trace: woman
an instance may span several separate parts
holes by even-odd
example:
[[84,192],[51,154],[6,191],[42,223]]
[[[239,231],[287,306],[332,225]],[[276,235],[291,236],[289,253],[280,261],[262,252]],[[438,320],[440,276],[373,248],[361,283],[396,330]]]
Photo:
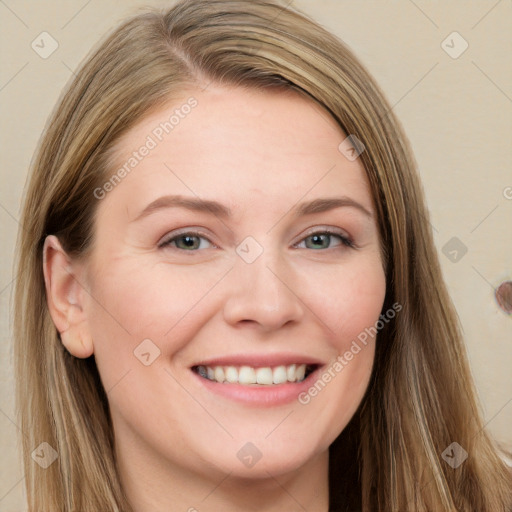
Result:
[[164,14],[144,13],[119,26],[84,64],[57,107],[41,143],[30,180],[20,231],[15,327],[17,374],[29,511],[258,510],[511,510],[510,472],[483,428],[456,318],[441,277],[414,162],[404,134],[374,80],[341,42],[305,17],[275,2],[183,1]]

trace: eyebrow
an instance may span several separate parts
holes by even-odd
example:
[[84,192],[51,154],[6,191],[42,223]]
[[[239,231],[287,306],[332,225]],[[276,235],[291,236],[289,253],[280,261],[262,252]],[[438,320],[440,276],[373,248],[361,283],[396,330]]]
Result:
[[[148,216],[157,211],[168,208],[179,207],[198,212],[209,213],[222,218],[229,218],[232,214],[231,210],[226,206],[216,201],[177,195],[166,195],[155,200],[148,205],[142,211],[133,221],[134,222]],[[320,213],[343,207],[351,207],[356,209],[363,213],[367,217],[372,218],[372,214],[368,209],[358,202],[346,196],[334,198],[319,198],[312,201],[300,203],[291,210],[297,216],[302,216]]]

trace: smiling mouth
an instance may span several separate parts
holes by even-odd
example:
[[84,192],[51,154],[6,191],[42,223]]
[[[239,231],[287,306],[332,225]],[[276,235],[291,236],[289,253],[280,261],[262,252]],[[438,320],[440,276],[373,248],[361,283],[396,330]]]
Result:
[[230,366],[210,366],[200,365],[192,367],[192,370],[201,377],[214,382],[227,384],[254,385],[260,385],[269,386],[287,383],[298,383],[303,381],[314,371],[318,368],[318,365],[298,364],[292,364],[290,365],[281,365],[273,367]]

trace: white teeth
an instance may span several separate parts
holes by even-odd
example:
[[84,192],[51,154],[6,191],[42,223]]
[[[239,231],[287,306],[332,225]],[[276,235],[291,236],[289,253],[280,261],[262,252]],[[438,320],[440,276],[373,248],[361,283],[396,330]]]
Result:
[[243,366],[239,367],[233,366],[217,366],[213,367],[205,366],[197,366],[197,373],[203,377],[221,383],[236,383],[244,385],[250,385],[254,384],[265,385],[280,384],[288,382],[299,382],[304,380],[306,371],[306,364],[292,364],[287,366],[281,365],[273,368],[269,367],[263,367],[255,368],[248,366]]
[[238,372],[237,368],[232,366],[228,366],[225,370],[225,380],[230,383],[237,383],[238,381]]
[[254,384],[257,382],[256,379],[256,372],[253,368],[246,366],[242,366],[239,370],[239,375],[238,380],[240,384]]
[[214,370],[214,380],[218,382],[224,382],[225,375],[224,373],[224,369],[221,367],[215,367]]
[[273,382],[273,378],[272,369],[269,367],[266,367],[262,368],[258,368],[256,371],[256,380],[258,384],[271,385]]
[[287,382],[287,370],[285,366],[279,366],[273,369],[273,383],[276,384]]
[[296,379],[296,366],[297,365],[293,364],[287,367],[287,380],[294,382]]

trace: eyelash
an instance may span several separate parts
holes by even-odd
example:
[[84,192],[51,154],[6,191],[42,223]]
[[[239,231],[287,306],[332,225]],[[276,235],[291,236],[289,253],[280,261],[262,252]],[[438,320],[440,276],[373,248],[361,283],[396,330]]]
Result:
[[[326,229],[315,231],[310,233],[294,245],[294,247],[303,242],[307,239],[316,235],[325,235],[337,237],[340,241],[342,245],[348,248],[356,248],[354,242],[347,236],[333,230]],[[206,240],[215,247],[218,247],[206,237],[203,233],[192,231],[186,231],[174,235],[170,238],[168,238],[159,244],[158,247],[161,248],[171,247],[172,243],[177,241],[179,238],[187,236],[201,238]],[[188,250],[184,249],[180,249],[177,247],[173,248],[185,252],[197,252],[199,249]],[[318,249],[322,251],[327,249]],[[327,248],[331,250],[331,247]]]
[[310,233],[301,240],[296,245],[303,242],[307,239],[314,236],[319,235],[327,235],[331,237],[336,237],[340,240],[342,245],[349,248],[355,248],[355,245],[352,239],[345,235],[341,233],[334,230],[328,229],[324,229],[316,231]]

